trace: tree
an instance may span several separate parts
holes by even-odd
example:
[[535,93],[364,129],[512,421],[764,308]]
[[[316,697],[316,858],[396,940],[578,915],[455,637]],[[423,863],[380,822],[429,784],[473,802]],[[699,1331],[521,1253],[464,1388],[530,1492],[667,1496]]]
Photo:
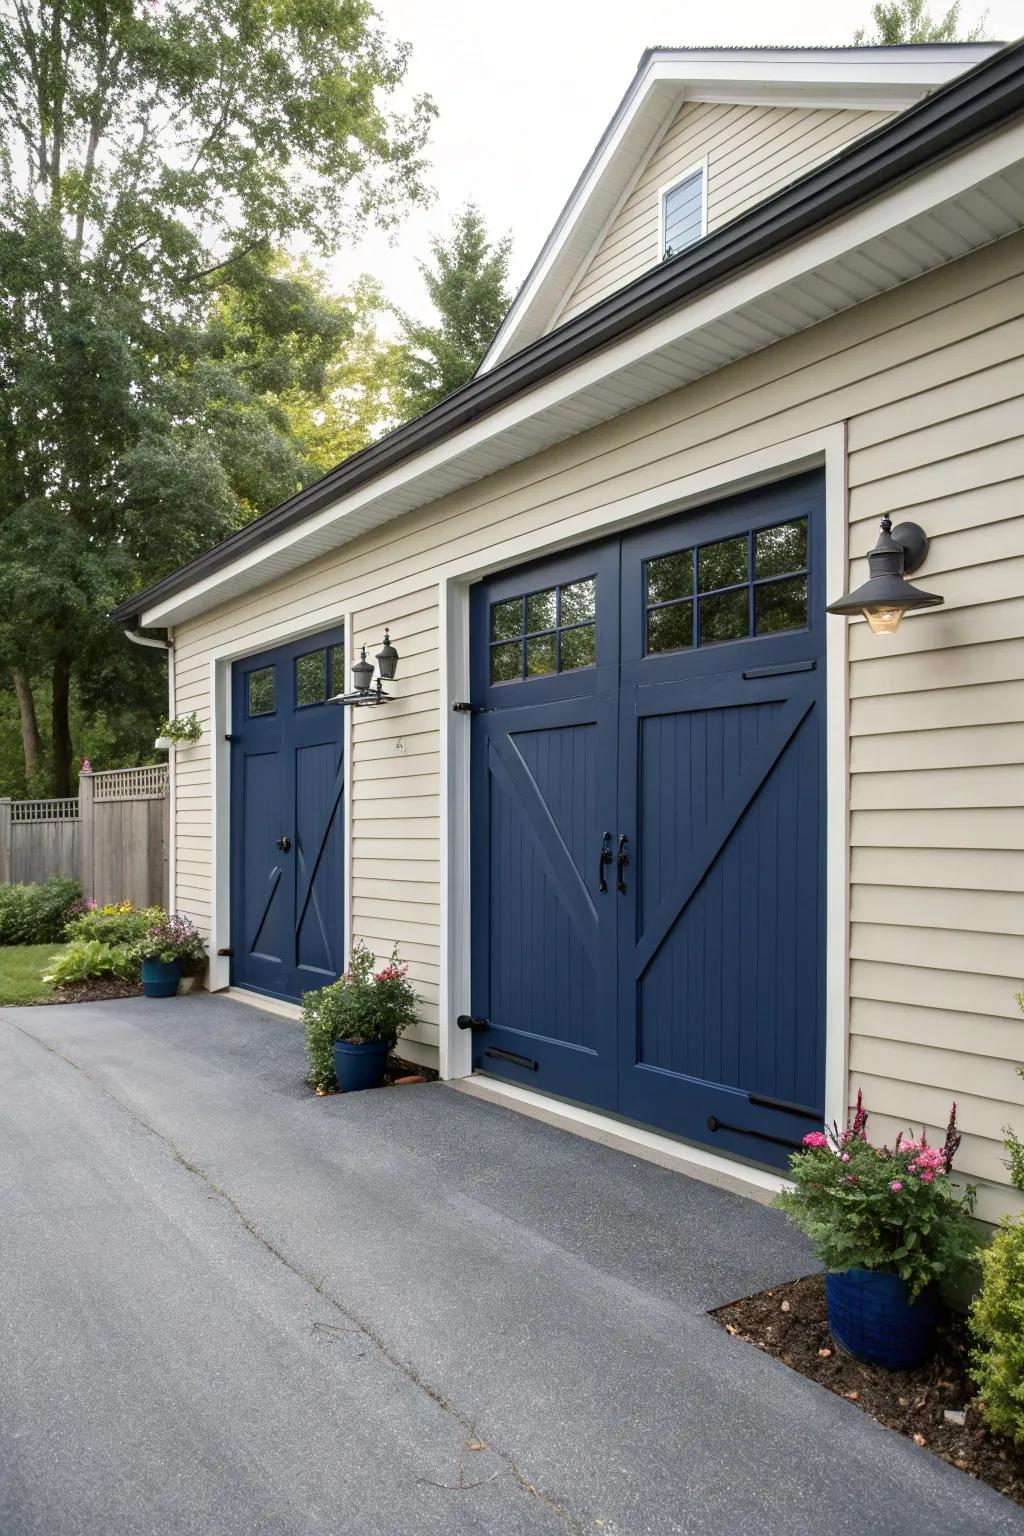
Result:
[[858,29],[854,36],[854,44],[886,45],[917,44],[950,41],[976,41],[982,38],[987,12],[983,14],[972,30],[963,37],[957,37],[960,26],[960,0],[955,0],[940,20],[934,20],[925,8],[925,0],[882,0],[871,8],[876,34],[869,37],[866,28]]
[[[368,219],[392,224],[406,204],[425,198],[422,152],[434,107],[422,96],[402,116],[390,104],[405,75],[408,49],[387,40],[366,0],[278,0],[273,8],[250,1],[20,0],[0,21],[0,379],[6,405],[0,425],[0,664],[17,688],[26,765],[34,755],[32,683],[43,678],[50,697],[53,788],[70,792],[72,688],[147,662],[128,658],[102,614],[128,591],[173,567],[316,473],[264,384],[273,364],[294,384],[308,362],[279,325],[296,301],[316,332],[317,295],[297,276],[276,269],[273,248],[299,238],[326,252]],[[218,350],[216,312],[229,291],[268,345]],[[324,344],[312,364],[325,369],[342,321],[320,306]]]
[[438,319],[435,324],[425,324],[400,314],[406,358],[399,371],[396,395],[400,418],[406,420],[422,413],[472,378],[509,307],[508,274],[511,241],[508,235],[494,243],[489,239],[483,217],[476,206],[469,203],[455,219],[449,239],[434,237],[430,242],[432,263],[418,263]]

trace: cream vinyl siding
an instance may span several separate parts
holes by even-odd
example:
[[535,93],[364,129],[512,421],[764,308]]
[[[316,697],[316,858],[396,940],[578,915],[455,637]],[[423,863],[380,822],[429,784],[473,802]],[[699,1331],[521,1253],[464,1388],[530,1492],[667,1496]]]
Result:
[[[881,639],[859,621],[850,631],[851,855],[850,1092],[861,1085],[880,1131],[923,1122],[938,1132],[955,1095],[964,1132],[963,1168],[981,1182],[980,1212],[989,1218],[1016,1201],[1002,1168],[1001,1126],[1011,1120],[1024,1130],[1024,1088],[1013,1067],[1024,1058],[1024,1025],[1012,998],[1024,980],[1024,264],[1024,236],[1014,236],[415,512],[241,600],[180,626],[176,635],[177,709],[209,718],[210,649],[244,642],[252,651],[274,643],[298,619],[312,631],[354,610],[357,639],[375,644],[386,619],[402,656],[394,705],[353,722],[354,929],[384,949],[395,936],[409,956],[425,999],[422,1039],[436,1040],[439,754],[437,579],[455,561],[480,570],[512,563],[612,526],[624,497],[843,420],[847,423],[851,581],[861,581],[882,511],[915,518],[932,538],[927,564],[916,580],[946,596],[944,608],[905,621],[897,636]],[[178,905],[203,922],[210,908],[208,757],[205,743],[179,754]]]
[[874,111],[764,107],[693,102],[682,106],[586,263],[549,329],[570,320],[659,262],[659,192],[707,157],[707,234],[829,158],[853,140],[886,121],[890,114]]

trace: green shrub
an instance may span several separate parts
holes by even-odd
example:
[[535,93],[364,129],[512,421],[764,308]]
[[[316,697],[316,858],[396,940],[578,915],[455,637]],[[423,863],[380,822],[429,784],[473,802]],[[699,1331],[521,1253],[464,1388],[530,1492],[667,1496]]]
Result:
[[336,983],[303,995],[302,1008],[310,1070],[306,1080],[313,1088],[337,1087],[333,1055],[334,1041],[341,1039],[356,1041],[386,1040],[393,1042],[415,1021],[418,998],[407,978],[408,966],[400,963],[396,945],[388,965],[374,974],[375,955],[360,942],[354,947],[349,970]]
[[127,945],[141,938],[152,924],[156,923],[163,915],[160,908],[137,909],[129,901],[99,907],[93,906],[71,916],[65,926],[64,933],[68,939],[96,940],[104,944],[116,946]]
[[[972,1306],[970,1320],[974,1343],[971,1358],[972,1375],[978,1389],[986,1420],[992,1429],[1011,1438],[1019,1446],[1024,1448],[1024,1221],[1005,1217],[982,1257],[982,1287]],[[1009,1155],[1008,1166],[1014,1185],[1024,1193],[1024,1142],[1007,1126],[1004,1145]],[[1024,994],[1017,994],[1017,1003],[1024,1012]],[[1017,1074],[1024,1078],[1024,1067]]]
[[137,978],[138,967],[123,948],[113,946],[94,939],[75,939],[59,955],[44,981],[57,986],[90,980],[115,978],[129,980]]
[[157,907],[147,915],[150,919],[141,935],[132,941],[129,952],[134,960],[140,964],[145,960],[155,960],[166,964],[178,960],[184,974],[199,974],[206,964],[206,950],[205,943],[195,926],[188,918],[176,913],[167,914]]
[[39,884],[16,884],[0,886],[0,946],[51,943],[61,939],[70,909],[81,898],[82,888],[78,881],[62,876],[54,876]]
[[779,1193],[774,1202],[808,1235],[821,1262],[832,1272],[854,1268],[895,1273],[906,1282],[911,1301],[930,1283],[952,1284],[969,1268],[978,1244],[970,1218],[974,1189],[958,1192],[948,1178],[960,1139],[953,1108],[942,1148],[928,1148],[924,1132],[919,1139],[904,1139],[901,1132],[893,1148],[873,1146],[866,1137],[867,1116],[858,1093],[857,1114],[846,1131],[813,1132],[804,1137],[804,1150],[791,1155],[789,1172],[796,1188]]

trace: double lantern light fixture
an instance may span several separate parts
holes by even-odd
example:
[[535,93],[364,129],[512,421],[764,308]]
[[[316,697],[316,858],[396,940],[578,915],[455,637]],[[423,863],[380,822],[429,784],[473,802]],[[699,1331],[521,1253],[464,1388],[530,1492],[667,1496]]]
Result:
[[879,535],[875,546],[868,554],[869,580],[827,606],[827,612],[844,616],[863,614],[875,634],[888,635],[896,632],[906,611],[942,605],[943,596],[924,591],[904,579],[920,567],[928,552],[928,539],[920,526],[911,522],[901,523],[893,530],[890,518],[886,515],[881,518]]
[[367,657],[365,643],[361,648],[360,658],[352,667],[354,692],[335,695],[329,702],[357,707],[374,706],[387,702],[392,696],[384,691],[383,683],[392,681],[396,675],[399,658],[398,652],[392,644],[386,627],[382,647],[376,657],[378,674],[376,686],[372,686],[374,669],[373,664]]

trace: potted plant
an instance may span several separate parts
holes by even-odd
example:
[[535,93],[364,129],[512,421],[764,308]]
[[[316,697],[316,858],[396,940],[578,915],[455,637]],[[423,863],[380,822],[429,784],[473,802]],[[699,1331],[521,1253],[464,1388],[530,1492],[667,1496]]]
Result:
[[205,962],[206,954],[204,942],[192,922],[183,916],[173,913],[163,914],[130,946],[129,956],[141,964],[143,992],[147,997],[166,997],[176,995],[184,966],[192,968]]
[[866,1136],[867,1115],[859,1092],[854,1120],[842,1133],[835,1127],[804,1136],[804,1147],[790,1158],[790,1172],[795,1188],[781,1192],[774,1201],[807,1235],[826,1270],[826,1296],[830,1331],[837,1346],[850,1355],[892,1369],[907,1369],[921,1362],[932,1344],[937,1317],[939,1284],[955,1283],[974,1253],[978,1243],[970,1219],[975,1190],[956,1191],[949,1178],[959,1141],[954,1103],[942,1147],[929,1147],[924,1131],[918,1139],[898,1135],[894,1147],[871,1145]]
[[389,1053],[400,1034],[415,1021],[418,998],[407,978],[408,967],[399,961],[396,945],[388,965],[374,972],[375,956],[361,941],[354,947],[348,971],[334,984],[303,995],[302,1007],[310,1066],[309,1082],[321,1092],[336,1086],[342,1092],[377,1087],[382,1081]]
[[172,746],[182,743],[194,744],[202,739],[202,727],[194,710],[188,716],[177,716],[161,721],[154,745],[155,750],[169,750]]

